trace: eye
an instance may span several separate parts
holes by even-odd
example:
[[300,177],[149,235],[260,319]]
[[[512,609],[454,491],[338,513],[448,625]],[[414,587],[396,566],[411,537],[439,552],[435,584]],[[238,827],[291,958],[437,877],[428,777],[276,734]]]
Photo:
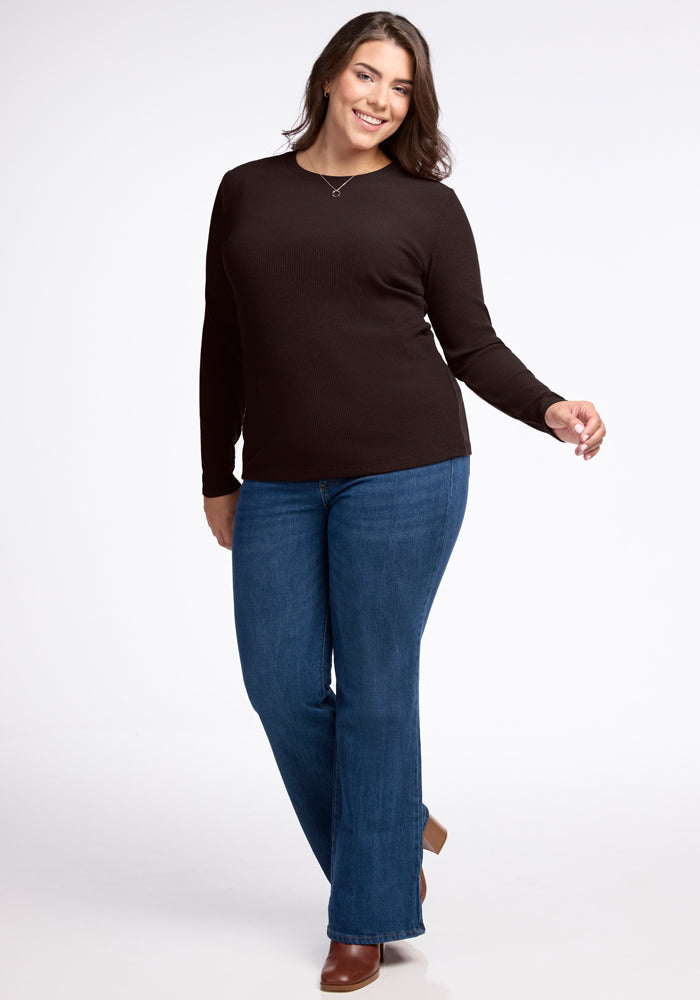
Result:
[[364,78],[363,77],[369,80],[372,78],[367,73],[362,71],[358,71],[356,75],[360,78]]

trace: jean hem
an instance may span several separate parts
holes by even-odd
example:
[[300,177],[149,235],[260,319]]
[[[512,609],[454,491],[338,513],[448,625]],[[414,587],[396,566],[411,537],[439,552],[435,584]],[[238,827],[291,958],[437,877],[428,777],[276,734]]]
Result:
[[425,928],[422,923],[416,927],[403,931],[389,932],[382,934],[367,935],[359,934],[345,934],[334,931],[329,926],[327,929],[327,935],[331,940],[347,944],[376,944],[402,940],[419,936],[425,933]]

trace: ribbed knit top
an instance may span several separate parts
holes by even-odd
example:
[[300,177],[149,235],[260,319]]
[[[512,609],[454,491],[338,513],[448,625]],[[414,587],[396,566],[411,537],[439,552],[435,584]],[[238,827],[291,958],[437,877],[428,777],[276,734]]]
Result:
[[[394,161],[380,169],[353,177],[336,198],[322,177],[299,166],[294,150],[237,165],[224,174],[214,199],[206,256],[205,306],[200,359],[199,392],[203,495],[211,497],[233,493],[241,484],[234,474],[235,446],[243,435],[242,479],[290,481],[362,476],[429,464],[472,452],[459,379],[501,411],[555,437],[543,420],[548,405],[563,398],[538,380],[495,333],[483,296],[477,252],[470,224],[455,191],[443,182],[414,177]],[[326,175],[335,185],[348,179]],[[436,348],[437,337],[447,363]]]

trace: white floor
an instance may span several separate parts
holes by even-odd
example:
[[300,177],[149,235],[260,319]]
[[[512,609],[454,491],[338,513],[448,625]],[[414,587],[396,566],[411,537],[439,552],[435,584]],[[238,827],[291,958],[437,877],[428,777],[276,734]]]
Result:
[[[4,740],[2,764],[0,992],[5,1000],[219,1000],[251,997],[296,999],[318,996],[318,975],[329,944],[325,935],[327,885],[297,826],[270,758],[256,749],[246,763],[235,760],[235,743],[226,734],[86,732]],[[357,995],[422,1000],[653,1000],[696,1000],[700,993],[700,903],[698,800],[683,783],[652,786],[604,776],[558,788],[514,772],[511,786],[445,774],[435,794],[450,835],[441,856],[426,855],[425,936],[389,946],[379,980]]]

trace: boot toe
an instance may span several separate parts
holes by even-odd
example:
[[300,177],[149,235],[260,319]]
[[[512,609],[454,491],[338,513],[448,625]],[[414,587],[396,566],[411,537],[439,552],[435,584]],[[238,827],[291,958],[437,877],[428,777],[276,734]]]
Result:
[[359,989],[378,979],[380,969],[381,945],[367,945],[347,944],[331,941],[329,952],[322,970],[320,984],[322,991],[343,992]]

